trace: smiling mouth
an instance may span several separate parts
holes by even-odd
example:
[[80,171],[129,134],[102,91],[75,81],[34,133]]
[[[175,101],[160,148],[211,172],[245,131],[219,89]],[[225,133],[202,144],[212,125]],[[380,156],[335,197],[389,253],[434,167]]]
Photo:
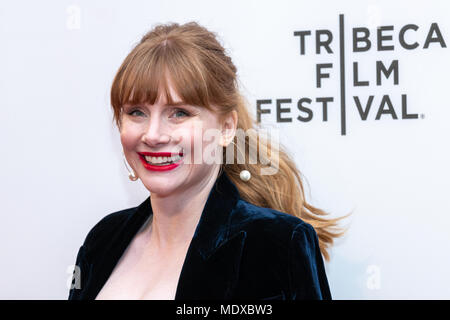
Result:
[[177,153],[146,153],[142,152],[144,153],[138,153],[142,161],[146,164],[152,166],[160,167],[172,165],[178,163],[182,160],[184,156],[183,152]]
[[183,155],[174,155],[176,156],[166,157],[159,157],[143,156],[143,158],[148,164],[156,166],[163,166],[172,164],[176,163],[183,158]]

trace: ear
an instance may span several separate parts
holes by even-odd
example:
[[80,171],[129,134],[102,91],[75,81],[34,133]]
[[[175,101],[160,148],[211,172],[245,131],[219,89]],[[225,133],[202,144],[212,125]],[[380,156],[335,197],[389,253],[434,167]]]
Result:
[[229,114],[230,115],[227,115],[222,124],[222,134],[220,144],[221,146],[226,147],[230,144],[234,137],[237,129],[238,115],[236,110],[232,110]]

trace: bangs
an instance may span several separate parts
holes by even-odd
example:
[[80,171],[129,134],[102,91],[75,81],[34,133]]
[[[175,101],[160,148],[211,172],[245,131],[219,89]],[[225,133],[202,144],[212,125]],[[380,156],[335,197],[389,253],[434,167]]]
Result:
[[210,97],[208,90],[206,71],[196,55],[191,52],[184,52],[173,42],[166,41],[166,42],[154,47],[148,48],[137,46],[127,57],[120,68],[113,82],[111,92],[111,103],[114,110],[114,115],[118,124],[120,121],[120,113],[124,104],[136,104],[147,103],[153,105],[159,98],[164,99],[169,104],[173,104],[178,101],[171,96],[170,91],[170,85],[184,103],[191,105],[205,107],[212,111]]

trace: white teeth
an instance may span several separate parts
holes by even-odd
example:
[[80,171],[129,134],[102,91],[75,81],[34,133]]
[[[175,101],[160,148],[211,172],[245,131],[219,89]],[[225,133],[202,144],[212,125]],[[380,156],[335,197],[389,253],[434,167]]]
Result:
[[181,159],[181,156],[177,155],[170,157],[157,157],[145,156],[146,161],[153,164],[160,164],[168,162],[176,162]]

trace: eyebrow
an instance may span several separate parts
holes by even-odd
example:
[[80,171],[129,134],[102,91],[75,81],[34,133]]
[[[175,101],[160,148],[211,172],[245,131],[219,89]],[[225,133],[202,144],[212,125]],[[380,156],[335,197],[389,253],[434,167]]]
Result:
[[184,101],[178,101],[171,104],[167,103],[162,106],[165,107],[171,107],[184,106],[190,108],[198,109],[199,107],[197,105],[193,105],[188,103]]
[[187,105],[187,103],[183,101],[180,101],[176,102],[172,103],[174,104],[169,104],[169,103],[162,105],[165,107],[169,107],[173,106],[171,107],[176,106]]
[[[189,106],[196,107],[194,106],[189,104],[184,101],[178,101],[171,104],[169,103],[164,104],[163,107],[170,107],[185,106]],[[126,103],[123,105],[127,105],[131,106],[135,104],[127,103]]]

